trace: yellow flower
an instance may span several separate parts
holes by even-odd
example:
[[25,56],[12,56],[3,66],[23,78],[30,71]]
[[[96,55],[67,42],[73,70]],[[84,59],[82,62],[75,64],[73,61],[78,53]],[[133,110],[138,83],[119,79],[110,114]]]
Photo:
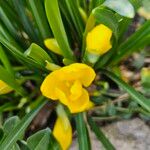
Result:
[[101,55],[107,52],[112,47],[110,41],[112,34],[112,33],[111,29],[106,26],[102,24],[100,24],[98,25],[91,30],[87,35],[86,40],[87,51],[93,54],[100,55]]
[[6,94],[12,91],[13,89],[6,84],[6,83],[1,80],[0,81],[0,95],[5,94]]
[[53,133],[54,136],[59,143],[62,148],[62,150],[67,150],[71,144],[72,142],[72,129],[69,121],[68,118],[65,117],[65,118],[58,117],[54,126]]
[[60,48],[56,40],[57,39],[51,38],[47,38],[49,39],[44,40],[44,43],[47,48],[57,54],[62,55]]
[[89,95],[87,91],[84,87],[88,87],[91,84],[95,77],[95,73],[93,69],[85,64],[77,63],[75,63],[68,66],[63,67],[55,71],[54,71],[47,76],[43,82],[41,88],[43,95],[53,100],[60,100],[60,102],[67,106],[71,112],[72,113],[82,112],[82,111],[86,110],[90,107],[92,106],[92,102],[90,102],[89,97]]

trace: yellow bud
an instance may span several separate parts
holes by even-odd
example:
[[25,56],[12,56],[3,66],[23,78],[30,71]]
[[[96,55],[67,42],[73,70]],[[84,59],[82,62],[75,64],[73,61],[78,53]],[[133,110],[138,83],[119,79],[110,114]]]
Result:
[[1,80],[0,81],[0,95],[5,94],[6,94],[12,91],[13,89],[6,84],[6,83]]
[[91,30],[87,35],[86,40],[86,47],[88,52],[93,54],[100,55],[104,54],[105,53],[110,49],[111,49],[112,45],[111,46],[110,40],[112,36],[112,32],[111,29],[106,26],[102,24],[100,24],[98,25]]
[[58,117],[55,123],[53,131],[53,134],[56,139],[59,143],[62,148],[62,150],[68,150],[68,149],[72,142],[72,129],[69,121],[67,117],[64,118]]
[[56,40],[57,39],[51,38],[44,40],[44,43],[47,48],[53,52],[57,54],[62,55],[60,48]]

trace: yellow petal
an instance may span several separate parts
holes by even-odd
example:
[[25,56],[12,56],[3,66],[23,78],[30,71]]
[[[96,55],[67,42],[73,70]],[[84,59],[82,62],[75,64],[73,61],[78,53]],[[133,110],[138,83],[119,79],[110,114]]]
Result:
[[60,82],[58,76],[57,70],[53,72],[48,75],[43,82],[41,86],[41,91],[43,95],[54,100],[57,100],[58,98],[58,97],[55,91],[57,87],[59,87]]
[[62,91],[64,91],[64,93],[68,95],[69,91],[69,90],[66,86],[66,85],[64,81],[62,81],[61,76],[62,75],[60,69],[59,69],[57,70],[56,70],[51,73],[46,77],[41,86],[41,91],[43,95],[53,100],[58,100],[59,96],[58,91],[58,89]]
[[106,26],[102,24],[98,25],[91,30],[87,35],[86,39],[87,51],[93,54],[101,55],[107,52],[112,47],[110,41],[112,34],[112,33],[111,29]]
[[62,150],[68,150],[68,149],[72,142],[72,129],[70,123],[68,119],[63,119],[59,117],[58,117],[54,126],[53,133],[54,136],[59,143],[62,148]]
[[75,63],[68,66],[66,66],[54,71],[47,76],[43,82],[41,86],[41,91],[43,95],[54,100],[58,99],[57,93],[55,92],[56,88],[57,88],[63,91],[65,90],[67,92],[68,90],[66,86],[65,82],[71,82],[77,80],[78,80],[86,87],[90,85],[94,79],[96,74],[95,73],[93,69],[87,65],[79,63]]
[[94,107],[94,103],[90,101],[89,102],[86,107],[86,110],[88,110],[93,107]]
[[85,64],[79,63],[75,63],[73,64],[72,64],[68,66],[66,66],[60,69],[61,75],[61,80],[65,80],[72,81],[79,80],[83,85],[87,87],[91,84],[94,79],[96,75],[94,69],[89,66]]
[[75,100],[81,96],[82,92],[82,85],[80,81],[76,80],[73,85],[72,85],[70,90],[71,94],[70,98],[73,100]]
[[89,96],[88,92],[84,89],[83,88],[83,93],[82,94],[78,99],[73,101],[74,100],[70,100],[68,106],[69,109],[71,113],[77,113],[87,110],[89,108],[89,104],[90,100],[89,101]]
[[59,54],[60,56],[62,54],[58,44],[56,40],[57,39],[51,38],[44,40],[44,43],[47,48],[55,53]]
[[10,93],[13,89],[6,84],[6,83],[1,80],[0,81],[0,95]]
[[56,89],[56,93],[58,97],[58,98],[61,102],[62,103],[65,105],[68,105],[68,99],[66,93],[65,93],[61,90],[57,88]]

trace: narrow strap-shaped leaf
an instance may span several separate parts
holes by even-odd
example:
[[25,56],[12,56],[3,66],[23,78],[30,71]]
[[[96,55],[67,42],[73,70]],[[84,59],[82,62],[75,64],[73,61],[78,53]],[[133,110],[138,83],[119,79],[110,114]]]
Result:
[[2,10],[5,10],[5,12],[9,18],[11,20],[9,21],[16,22],[19,27],[22,26],[20,20],[19,21],[18,16],[16,12],[12,6],[7,2],[9,1],[5,1],[1,0],[0,2],[0,6],[4,9]]
[[32,41],[37,41],[38,43],[38,38],[37,37],[39,36],[37,36],[33,26],[28,17],[26,13],[25,8],[23,2],[24,1],[16,0],[12,0],[14,5],[14,7],[16,10],[18,14],[18,16],[20,16],[19,20],[20,18],[22,22],[22,24],[26,32],[29,36],[30,37],[32,37],[30,38],[34,40]]
[[2,141],[0,144],[0,149],[3,150],[10,150],[15,143],[20,137],[21,136],[23,135],[26,129],[36,115],[43,106],[46,103],[44,102],[38,106],[32,111],[26,115],[25,116],[20,122],[14,129],[13,131],[9,133],[7,137],[3,140]]
[[48,22],[46,16],[43,5],[44,2],[40,0],[27,0],[27,1],[29,4],[31,8],[32,12],[34,16],[34,18],[36,22],[41,35],[42,35],[43,40],[52,36],[50,30],[49,25],[48,27]]
[[5,23],[6,28],[8,29],[13,36],[17,38],[18,37],[16,28],[14,26],[11,21],[6,14],[3,8],[1,6],[0,8],[0,18],[2,21],[4,25]]
[[132,87],[130,86],[126,83],[117,77],[116,75],[111,72],[104,70],[101,69],[100,71],[104,74],[110,78],[115,82],[127,92],[133,99],[134,100],[149,112],[150,112],[150,99],[145,98],[143,95],[138,92]]
[[[27,44],[24,40],[23,42],[22,39],[18,36],[13,37],[15,36],[10,34],[12,34],[12,33],[8,31],[10,30],[6,30],[8,29],[2,24],[0,24],[0,33],[4,38],[10,42],[11,42],[20,50],[18,51],[22,51],[22,48],[27,48]],[[22,45],[19,45],[20,44]]]
[[105,135],[101,130],[100,127],[98,127],[91,117],[88,117],[88,122],[91,128],[99,140],[100,142],[101,140],[101,142],[105,148],[107,150],[115,150],[114,146],[112,145],[110,141],[109,141]]
[[68,10],[69,10],[69,14],[70,14],[72,19],[77,31],[78,31],[78,33],[80,40],[82,39],[82,35],[84,30],[84,24],[82,19],[80,15],[79,9],[76,1],[65,0]]
[[[116,54],[115,55],[112,60],[111,60],[113,64],[116,64],[117,63],[125,57],[126,57],[134,51],[136,50],[134,49],[138,50],[136,46],[140,41],[147,37],[150,33],[150,20],[146,22],[140,27],[140,29],[130,36],[126,41],[122,43],[118,49],[118,53]],[[140,48],[140,45],[139,46]]]
[[105,0],[90,0],[89,8],[89,12],[90,12],[95,8],[103,3]]
[[78,34],[76,30],[75,29],[74,24],[72,20],[68,9],[67,8],[66,2],[65,4],[64,1],[66,0],[63,0],[59,1],[59,3],[60,9],[62,13],[62,14],[66,19],[66,21],[68,25],[68,30],[70,34],[71,32],[74,36],[71,37],[75,40],[73,41],[77,41],[77,43],[80,43],[81,42],[79,38],[78,39]]
[[0,80],[2,80],[3,81],[15,90],[21,95],[24,96],[26,95],[26,91],[21,87],[15,79],[13,75],[11,74],[5,69],[0,65]]
[[83,113],[80,113],[75,116],[76,126],[78,137],[79,146],[79,150],[91,150],[90,141],[89,140],[88,131],[86,125],[84,121]]
[[58,2],[57,0],[45,0],[45,6],[47,17],[53,33],[60,47],[60,49],[61,49],[64,56],[65,57],[72,60],[74,59],[72,51],[69,45],[69,44],[65,30],[63,24],[60,13],[59,9]]
[[7,59],[7,55],[6,55],[4,50],[1,45],[0,43],[0,59],[4,65],[8,72],[10,72],[10,74],[14,75],[14,71],[11,66],[8,58]]
[[124,17],[123,16],[122,21],[119,22],[119,26],[118,30],[119,34],[119,39],[118,37],[119,42],[118,43],[124,42],[122,41],[125,39],[123,39],[127,30],[128,29],[130,24],[131,24],[132,19]]
[[5,39],[4,38],[0,32],[0,44],[1,42],[3,46],[4,45],[17,59],[22,62],[29,66],[36,67],[41,69],[45,66],[42,66],[33,60],[27,57],[25,57],[25,55],[21,52],[20,51],[16,46],[12,41],[8,41]]

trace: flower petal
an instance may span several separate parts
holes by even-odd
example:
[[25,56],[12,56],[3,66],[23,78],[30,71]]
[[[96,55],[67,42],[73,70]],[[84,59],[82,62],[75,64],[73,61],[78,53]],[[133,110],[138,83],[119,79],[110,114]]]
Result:
[[53,134],[57,141],[58,141],[62,148],[62,150],[68,150],[68,149],[71,144],[72,140],[72,129],[70,123],[68,119],[63,119],[63,120],[59,117],[58,117],[55,124],[53,131]]
[[58,98],[58,97],[55,91],[56,87],[59,87],[60,86],[60,82],[58,76],[59,73],[57,73],[57,70],[53,72],[48,75],[43,82],[41,86],[41,91],[43,95],[54,100],[57,100]]
[[81,96],[82,97],[79,97],[76,101],[70,100],[68,106],[69,109],[71,113],[76,113],[84,111],[88,109],[89,108],[89,104],[90,100],[89,101],[89,96],[88,92],[84,89],[83,88],[83,92]]
[[112,47],[110,41],[112,34],[112,33],[111,29],[106,26],[102,24],[98,25],[91,30],[87,35],[86,41],[87,47],[87,51],[89,51],[91,53],[101,55],[107,52]]
[[57,88],[56,87],[56,91],[58,98],[61,102],[62,103],[65,105],[68,105],[68,101],[67,96],[63,91]]
[[82,85],[80,81],[76,80],[72,86],[71,87],[70,91],[71,93],[70,98],[73,100],[75,100],[81,96],[82,92]]
[[68,66],[66,66],[60,69],[61,73],[61,76],[62,80],[66,80],[70,81],[79,80],[83,85],[87,87],[91,84],[94,79],[96,75],[94,69],[89,66],[85,64],[77,63],[73,63],[75,64],[72,64]]

